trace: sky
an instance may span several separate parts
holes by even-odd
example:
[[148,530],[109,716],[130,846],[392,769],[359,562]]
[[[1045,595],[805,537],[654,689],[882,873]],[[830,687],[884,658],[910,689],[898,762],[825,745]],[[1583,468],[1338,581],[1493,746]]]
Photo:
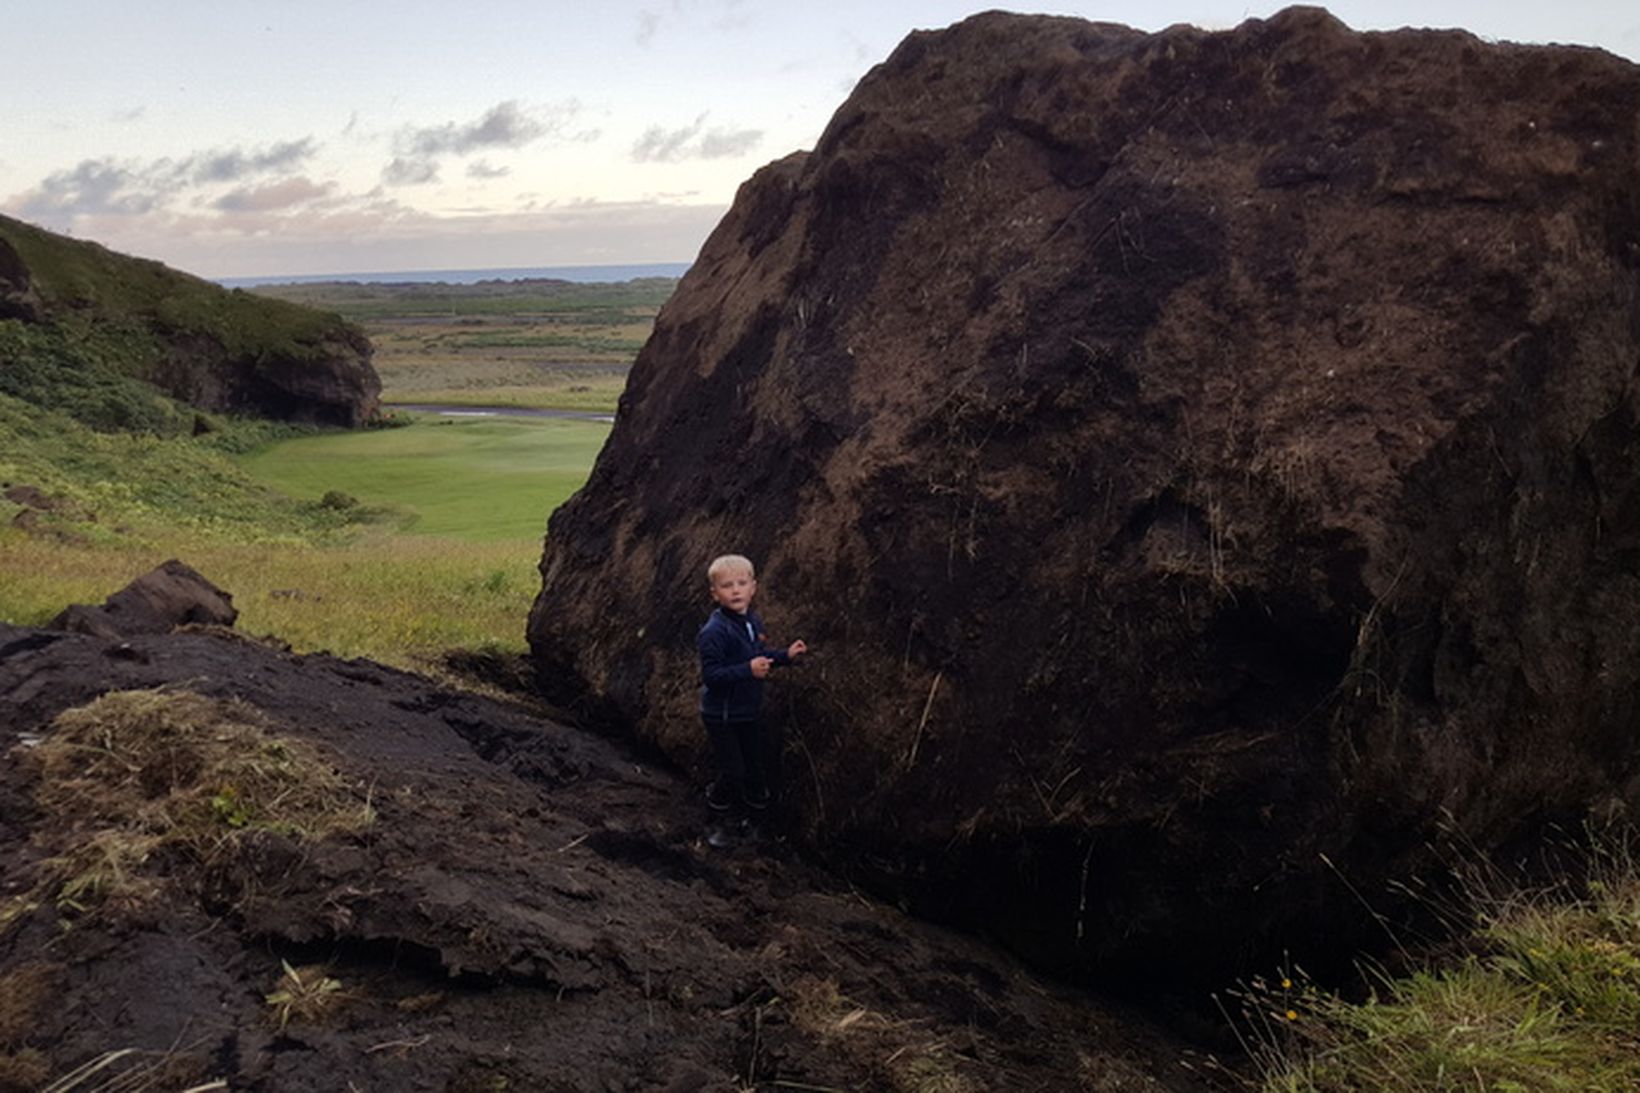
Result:
[[[0,212],[210,277],[691,261],[744,179],[763,164],[813,144],[856,81],[912,30],[941,27],[994,5],[932,0],[577,0],[396,0],[392,3],[351,0],[55,0],[15,6],[5,14],[7,73],[0,89]],[[1640,4],[1629,0],[1422,0],[1349,0],[1327,6],[1357,30],[1457,26],[1491,39],[1592,45],[1640,61]],[[1157,30],[1179,22],[1220,30],[1285,6],[1211,0],[1110,0],[1022,7]]]

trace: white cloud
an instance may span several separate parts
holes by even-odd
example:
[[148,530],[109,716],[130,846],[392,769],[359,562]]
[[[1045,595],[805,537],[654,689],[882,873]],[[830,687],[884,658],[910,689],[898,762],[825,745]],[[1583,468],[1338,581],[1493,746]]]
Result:
[[90,214],[138,215],[148,213],[169,199],[181,186],[169,160],[146,164],[124,164],[105,158],[83,161],[74,168],[52,173],[30,190],[13,197],[6,205],[22,216],[52,226],[64,227],[76,216]]
[[491,179],[503,177],[511,173],[511,168],[506,166],[496,166],[491,164],[486,160],[477,160],[467,166],[466,173],[468,177],[480,179]]
[[382,171],[382,182],[389,186],[419,185],[436,181],[438,177],[438,163],[430,159],[395,157]]
[[724,205],[679,204],[671,201],[600,202],[584,201],[546,205],[528,212],[437,215],[416,210],[389,198],[334,196],[290,209],[233,212],[159,213],[146,217],[92,216],[82,220],[74,233],[122,251],[144,255],[205,276],[233,276],[672,261],[691,260],[725,211]]
[[437,180],[441,158],[450,155],[464,155],[484,149],[519,149],[548,136],[574,140],[596,140],[597,131],[570,134],[567,127],[580,112],[580,104],[574,100],[533,108],[521,106],[515,99],[497,104],[476,120],[463,124],[452,122],[430,127],[405,127],[394,139],[395,157],[382,172],[383,183],[394,186],[423,184]]
[[705,130],[706,115],[702,114],[690,125],[674,129],[667,129],[658,125],[649,127],[632,148],[631,157],[635,162],[675,163],[687,159],[717,159],[743,156],[755,149],[763,141],[763,130],[715,128]]
[[334,183],[318,184],[305,177],[296,176],[256,187],[241,187],[222,196],[214,202],[214,207],[227,212],[264,212],[306,204],[328,196],[337,188]]
[[190,168],[196,182],[227,182],[254,175],[275,172],[292,167],[312,157],[318,147],[311,136],[297,140],[278,143],[264,149],[247,152],[237,147],[231,149],[199,153],[183,163],[183,170]]
[[248,150],[241,147],[205,149],[179,159],[119,160],[109,157],[84,160],[75,167],[51,173],[30,189],[9,198],[3,206],[26,218],[59,230],[70,230],[78,217],[97,215],[143,216],[183,199],[187,193],[265,175],[282,173],[313,157],[319,148],[311,136]]
[[651,42],[661,22],[661,15],[657,12],[645,9],[638,12],[637,17],[638,26],[634,36],[634,42],[641,47],[647,47]]

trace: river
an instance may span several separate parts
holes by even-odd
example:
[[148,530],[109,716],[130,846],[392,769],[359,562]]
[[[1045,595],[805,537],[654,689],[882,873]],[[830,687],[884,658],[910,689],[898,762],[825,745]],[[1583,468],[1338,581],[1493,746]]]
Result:
[[396,403],[383,405],[385,410],[399,410],[438,414],[455,417],[511,416],[533,418],[554,418],[614,423],[614,414],[608,412],[542,408],[527,408],[507,406],[457,406],[434,404],[417,404]]

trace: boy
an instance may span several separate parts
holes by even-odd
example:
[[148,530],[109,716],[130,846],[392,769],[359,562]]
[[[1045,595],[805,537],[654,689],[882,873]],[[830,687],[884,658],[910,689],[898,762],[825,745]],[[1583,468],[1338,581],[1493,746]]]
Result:
[[[749,609],[757,588],[753,563],[743,556],[731,554],[713,559],[707,570],[710,593],[717,606],[699,632],[697,645],[701,661],[703,686],[700,709],[714,757],[717,777],[707,788],[707,804],[716,813],[730,813],[738,804],[755,813],[766,809],[770,801],[767,770],[776,761],[760,724],[763,683],[774,665],[790,664],[808,650],[803,640],[794,641],[784,650],[768,646],[760,618]],[[707,839],[714,847],[727,844],[724,831],[714,830]]]

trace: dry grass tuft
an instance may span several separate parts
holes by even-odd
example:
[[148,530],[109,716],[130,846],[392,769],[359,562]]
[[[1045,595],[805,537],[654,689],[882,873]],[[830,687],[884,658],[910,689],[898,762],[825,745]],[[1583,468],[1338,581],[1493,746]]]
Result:
[[337,1008],[346,998],[340,981],[329,976],[325,967],[320,965],[310,965],[297,968],[282,960],[283,971],[277,988],[265,996],[265,1001],[273,1010],[273,1017],[282,1032],[292,1020],[306,1024],[315,1023]]
[[266,717],[243,702],[214,700],[184,691],[146,690],[110,693],[58,716],[47,738],[29,754],[41,776],[34,796],[45,813],[58,856],[47,861],[58,905],[79,910],[111,903],[141,904],[158,892],[159,881],[142,875],[142,866],[157,852],[176,849],[206,861],[252,830],[274,831],[304,841],[363,829],[372,821],[371,808],[314,745],[275,736]]
[[980,1093],[981,1087],[957,1071],[954,1061],[945,1054],[943,1045],[935,1043],[925,1046],[920,1053],[908,1055],[888,1064],[890,1086],[898,1093]]
[[842,993],[834,979],[804,976],[794,981],[784,995],[792,1025],[823,1039],[867,1032],[890,1032],[911,1027],[913,1022],[898,1021],[860,1005]]
[[31,1087],[42,1093],[200,1093],[228,1089],[226,1080],[204,1081],[207,1071],[205,1061],[193,1053],[173,1051],[155,1052],[127,1048],[105,1052],[46,1085]]
[[981,1087],[959,1072],[958,1064],[943,1042],[926,1040],[926,1034],[917,1034],[921,1021],[897,1019],[860,1005],[842,993],[835,980],[805,976],[794,981],[782,994],[793,1026],[823,1040],[851,1040],[857,1053],[873,1058],[882,1088],[899,1093],[979,1093]]

